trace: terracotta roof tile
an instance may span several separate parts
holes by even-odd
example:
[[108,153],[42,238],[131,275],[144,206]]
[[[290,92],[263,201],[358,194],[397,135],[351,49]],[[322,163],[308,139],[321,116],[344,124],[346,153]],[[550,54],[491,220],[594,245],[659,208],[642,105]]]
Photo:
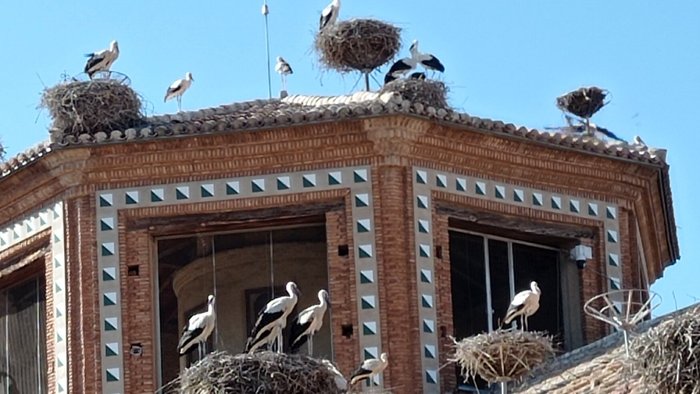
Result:
[[358,92],[351,95],[339,96],[311,96],[295,95],[280,99],[246,101],[194,111],[148,117],[142,127],[116,130],[109,133],[83,134],[77,137],[69,135],[54,140],[50,146],[46,142],[1,164],[1,178],[51,150],[69,146],[125,142],[194,134],[218,133],[233,130],[247,130],[299,124],[369,117],[390,114],[402,114],[437,120],[451,125],[468,127],[530,140],[549,145],[565,147],[607,156],[645,163],[665,165],[665,150],[656,150],[625,143],[606,141],[586,135],[538,130],[490,119],[475,117],[448,109],[429,106],[419,102],[411,103],[397,93]]

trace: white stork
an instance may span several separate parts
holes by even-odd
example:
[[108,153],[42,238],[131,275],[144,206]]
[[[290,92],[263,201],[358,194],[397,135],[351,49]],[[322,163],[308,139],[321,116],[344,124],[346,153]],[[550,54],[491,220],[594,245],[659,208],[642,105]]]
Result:
[[320,290],[318,293],[319,304],[313,305],[300,312],[292,322],[291,329],[290,348],[293,353],[297,351],[302,346],[304,342],[307,342],[307,353],[310,357],[313,353],[313,337],[321,328],[323,323],[323,319],[329,303],[329,298],[327,290]]
[[531,289],[529,290],[522,291],[515,295],[511,302],[504,319],[504,324],[509,324],[515,317],[520,316],[521,323],[521,327],[528,331],[528,317],[534,314],[539,308],[539,303],[541,292],[536,281],[532,281],[530,285]]
[[184,79],[179,79],[174,82],[169,86],[167,90],[164,98],[164,102],[165,102],[173,98],[177,98],[178,107],[178,111],[181,111],[181,98],[185,91],[190,87],[193,80],[192,72],[187,72]]
[[299,291],[297,285],[293,282],[288,282],[286,288],[288,295],[276,298],[268,302],[261,312],[253,328],[246,344],[245,351],[251,353],[262,345],[276,343],[277,347],[277,352],[282,353],[282,331],[286,326],[287,318],[294,308],[298,300]]
[[371,379],[375,375],[380,373],[387,367],[388,363],[388,357],[387,353],[381,353],[380,358],[378,359],[368,359],[364,361],[361,365],[351,376],[351,380],[350,385],[353,386],[357,383],[366,379]]
[[347,390],[347,381],[345,378],[331,361],[324,359],[320,360],[328,369],[332,373],[334,377],[334,382],[339,390],[346,392]]
[[633,140],[635,145],[638,145],[644,148],[647,148],[647,144],[643,141],[641,137],[637,135],[635,135]]
[[418,64],[422,65],[425,69],[443,72],[445,71],[445,67],[439,60],[439,59],[431,54],[421,53],[418,48],[418,40],[414,40],[410,48],[411,56]]
[[178,346],[178,351],[180,356],[184,356],[194,344],[198,345],[199,356],[200,360],[206,352],[206,340],[213,331],[215,327],[216,320],[216,316],[214,308],[215,303],[215,299],[213,295],[208,295],[207,311],[192,316],[183,330]]
[[321,14],[320,19],[319,30],[323,30],[326,27],[335,23],[339,15],[340,9],[340,0],[333,0],[330,4],[325,7]]
[[84,55],[89,58],[88,59],[85,66],[84,71],[91,79],[95,73],[109,71],[111,66],[118,57],[119,55],[119,51],[118,42],[115,40],[111,41],[109,49],[108,49]]
[[284,60],[281,56],[278,56],[276,60],[275,71],[281,76],[282,86],[282,90],[286,91],[286,79],[287,75],[293,74],[293,71],[289,63]]
[[397,79],[405,75],[412,70],[416,69],[417,61],[412,57],[407,57],[399,60],[393,64],[385,76],[384,82],[385,84]]

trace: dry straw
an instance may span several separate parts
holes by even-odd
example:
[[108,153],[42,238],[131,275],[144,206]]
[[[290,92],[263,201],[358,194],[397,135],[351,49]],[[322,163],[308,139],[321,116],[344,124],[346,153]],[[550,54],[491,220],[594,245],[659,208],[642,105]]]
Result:
[[163,392],[175,394],[214,393],[241,394],[282,393],[296,394],[327,393],[345,393],[345,390],[339,389],[334,380],[336,376],[323,361],[301,355],[291,355],[265,351],[252,354],[239,354],[235,356],[225,352],[213,352],[196,364],[187,369],[176,379],[166,385]]
[[568,93],[557,98],[557,106],[562,110],[583,118],[589,118],[606,104],[605,99],[608,94],[606,90],[601,89],[597,87],[583,87]]
[[41,106],[48,109],[53,120],[52,134],[73,135],[77,137],[81,134],[94,134],[98,132],[109,133],[114,130],[121,130],[136,126],[142,123],[141,102],[139,95],[126,85],[113,80],[96,80],[94,81],[76,81],[64,83],[45,89],[42,97]]
[[385,84],[382,88],[380,92],[395,92],[401,94],[404,99],[414,103],[420,103],[437,108],[448,108],[447,97],[448,88],[443,82],[434,80],[408,79],[398,79]]
[[516,330],[509,331],[499,330],[489,333],[481,334],[466,338],[460,341],[453,340],[455,344],[455,352],[451,359],[459,364],[465,381],[479,376],[487,381],[492,383],[513,381],[523,377],[536,367],[554,355],[554,350],[552,346],[552,338],[540,332],[531,332]]
[[634,340],[630,346],[631,358],[630,363],[635,373],[639,375],[643,386],[648,388],[650,392],[665,394],[700,394],[700,307],[696,307],[687,312],[660,324]]
[[357,71],[368,73],[393,59],[400,48],[400,29],[390,24],[381,21],[369,19],[354,19],[346,21],[342,21],[326,27],[317,34],[315,42],[315,47],[320,57],[321,64],[342,73]]

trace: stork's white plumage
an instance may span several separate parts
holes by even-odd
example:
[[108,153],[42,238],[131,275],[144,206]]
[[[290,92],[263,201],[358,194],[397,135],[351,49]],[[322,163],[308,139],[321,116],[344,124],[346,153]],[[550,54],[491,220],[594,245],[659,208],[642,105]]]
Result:
[[534,314],[539,308],[539,303],[541,292],[536,281],[532,281],[530,285],[531,289],[529,290],[522,291],[515,295],[511,302],[504,319],[504,324],[508,324],[516,317],[520,316],[521,324],[521,328],[528,329],[528,317]]
[[313,305],[300,312],[293,321],[291,327],[290,348],[291,352],[296,352],[302,346],[305,341],[308,345],[308,355],[311,356],[313,352],[313,337],[321,328],[323,323],[323,319],[329,304],[328,293],[326,290],[320,290],[318,293],[319,304]]
[[333,24],[337,21],[339,15],[340,9],[340,0],[333,0],[330,4],[325,7],[321,14],[320,19],[319,30],[323,30],[326,27]]
[[387,353],[381,353],[380,358],[378,359],[368,359],[364,361],[361,365],[351,376],[351,380],[350,385],[352,386],[361,381],[367,379],[371,379],[375,375],[379,374],[387,367],[388,363],[388,357]]
[[174,82],[169,86],[167,90],[164,98],[164,102],[165,102],[173,98],[177,98],[178,107],[178,111],[182,110],[181,109],[181,100],[182,96],[185,92],[190,87],[193,80],[192,72],[187,72],[184,79],[179,79]]
[[444,65],[440,62],[438,58],[430,54],[420,52],[418,48],[418,40],[414,40],[410,48],[411,56],[418,64],[422,65],[425,69],[442,72],[446,71]]
[[288,295],[276,298],[268,302],[261,312],[253,328],[246,344],[245,352],[251,352],[263,345],[257,343],[263,340],[267,344],[271,345],[273,341],[277,344],[277,351],[281,353],[282,349],[282,331],[286,326],[287,318],[294,308],[298,300],[299,291],[297,285],[293,282],[288,282],[286,288]]
[[335,384],[338,389],[344,392],[347,391],[347,381],[345,378],[336,367],[333,363],[325,359],[320,360],[328,369],[333,375]]
[[[216,323],[216,316],[214,308],[215,304],[215,299],[213,295],[208,295],[207,311],[191,316],[187,324],[184,328],[182,335],[178,345],[178,351],[181,356],[185,355],[191,347],[196,344],[198,345],[200,360],[206,351],[206,340],[213,331]],[[204,346],[204,352],[202,349]]]
[[84,71],[91,79],[95,73],[100,72],[109,71],[111,66],[118,57],[119,55],[119,50],[118,43],[116,40],[111,42],[109,48],[98,52],[87,54],[88,59],[85,66]]
[[281,76],[282,84],[282,90],[286,90],[286,77],[291,74],[293,74],[293,71],[289,63],[280,56],[278,56],[276,60],[275,71]]

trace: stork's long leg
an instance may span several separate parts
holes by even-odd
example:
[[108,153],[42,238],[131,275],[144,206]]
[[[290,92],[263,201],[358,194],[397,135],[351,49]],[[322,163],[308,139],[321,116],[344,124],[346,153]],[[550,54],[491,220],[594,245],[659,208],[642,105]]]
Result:
[[179,95],[177,96],[178,112],[181,112],[181,97],[183,96]]

